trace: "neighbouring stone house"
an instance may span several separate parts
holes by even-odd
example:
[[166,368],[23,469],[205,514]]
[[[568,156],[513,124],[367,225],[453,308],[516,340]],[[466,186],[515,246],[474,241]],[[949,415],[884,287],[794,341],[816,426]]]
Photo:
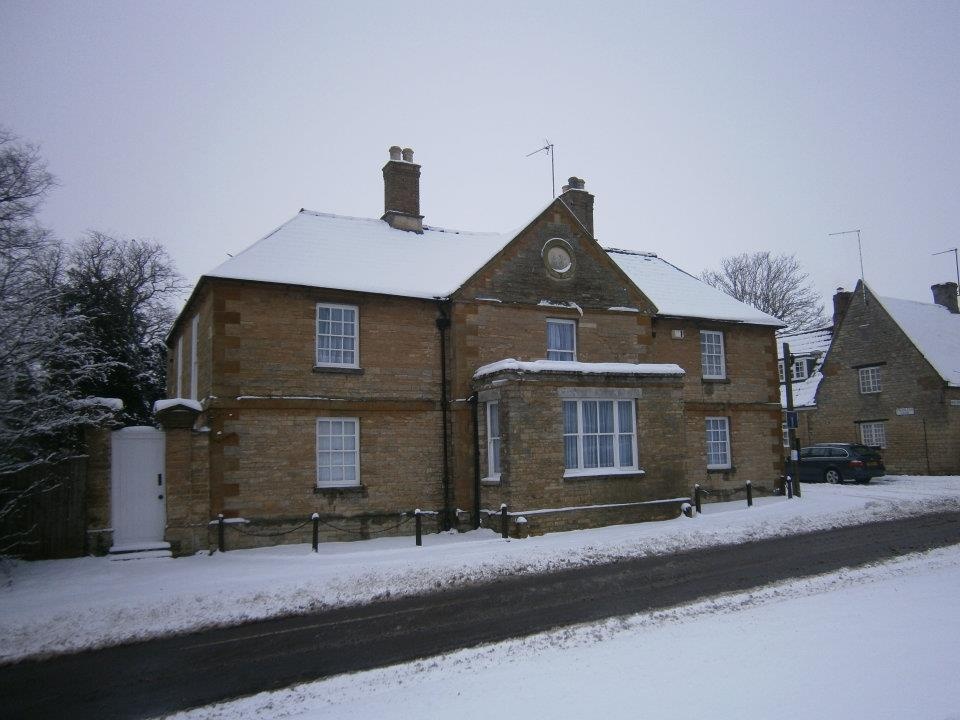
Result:
[[[796,430],[801,446],[809,444],[811,412],[817,409],[816,395],[822,376],[821,369],[831,342],[833,333],[833,325],[801,331],[783,330],[777,332],[778,371],[780,386],[780,396],[782,408],[787,409],[787,370],[783,355],[783,344],[788,344],[791,357],[789,373],[793,404],[793,409],[798,413],[798,422]],[[789,453],[790,444],[785,421],[783,427],[783,444],[785,458]]]
[[882,448],[888,472],[912,474],[960,474],[960,314],[958,310],[956,283],[950,282],[932,286],[934,304],[877,296],[861,282],[853,292],[838,291],[834,298],[834,330],[829,349],[816,375],[815,399],[811,409],[801,415],[801,438],[805,445],[811,442],[858,442]]
[[780,427],[774,331],[783,324],[716,291],[653,254],[602,248],[593,236],[593,197],[577,177],[517,232],[506,234],[451,231],[426,225],[420,212],[419,171],[410,151],[393,148],[384,169],[385,211],[381,219],[361,219],[304,211],[200,279],[169,336],[168,397],[157,411],[165,430],[165,541],[182,554],[211,545],[211,520],[221,513],[236,524],[231,546],[305,540],[311,529],[298,527],[318,512],[324,540],[414,532],[408,513],[422,508],[432,529],[496,525],[502,503],[509,511],[510,533],[519,534],[677,516],[695,482],[714,490],[713,499],[741,492],[747,479],[760,491],[771,491],[781,470]]

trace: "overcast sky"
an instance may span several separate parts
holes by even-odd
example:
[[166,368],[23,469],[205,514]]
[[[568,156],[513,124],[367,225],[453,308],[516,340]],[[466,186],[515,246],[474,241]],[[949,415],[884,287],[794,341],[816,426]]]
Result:
[[549,140],[556,144],[557,189],[570,174],[583,177],[596,197],[596,235],[603,245],[652,251],[695,275],[731,254],[763,250],[796,254],[827,300],[837,286],[853,287],[859,275],[856,236],[828,238],[830,232],[861,228],[867,282],[881,294],[930,301],[930,284],[956,279],[953,256],[931,254],[960,244],[960,2],[551,3],[359,2],[56,2],[0,1],[0,123],[38,145],[60,182],[43,209],[42,221],[67,240],[91,229],[159,240],[191,282],[301,209],[375,218],[383,213],[382,168],[390,145],[412,146],[422,167],[421,209],[428,224],[460,229],[505,231],[522,225],[551,198],[549,158],[524,156]]

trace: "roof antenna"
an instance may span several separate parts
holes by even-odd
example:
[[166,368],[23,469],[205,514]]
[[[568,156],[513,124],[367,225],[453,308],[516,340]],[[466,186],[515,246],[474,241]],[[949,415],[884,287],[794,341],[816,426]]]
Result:
[[958,295],[960,295],[960,259],[958,259],[958,247],[950,249],[935,253],[931,254],[934,256],[951,252],[955,255],[955,264],[957,269],[957,273]]
[[838,236],[842,235],[855,234],[857,235],[859,256],[861,273],[861,283],[864,302],[866,304],[867,300],[864,275],[861,238],[861,229],[856,229],[854,230],[844,231],[832,233],[829,233],[828,236]]
[[555,184],[554,155],[554,144],[547,139],[545,139],[545,145],[542,147],[526,155],[528,157],[545,151],[550,156],[551,162],[551,173],[552,193],[552,197],[556,199]]

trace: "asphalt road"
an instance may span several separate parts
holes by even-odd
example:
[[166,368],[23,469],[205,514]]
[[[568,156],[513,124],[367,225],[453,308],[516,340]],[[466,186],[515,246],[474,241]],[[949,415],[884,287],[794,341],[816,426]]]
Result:
[[0,715],[4,718],[144,718],[345,672],[378,667],[572,624],[678,605],[704,597],[890,558],[900,554],[960,543],[960,513],[944,513],[652,558],[641,558],[535,576],[509,577],[482,585],[234,627],[0,667]]

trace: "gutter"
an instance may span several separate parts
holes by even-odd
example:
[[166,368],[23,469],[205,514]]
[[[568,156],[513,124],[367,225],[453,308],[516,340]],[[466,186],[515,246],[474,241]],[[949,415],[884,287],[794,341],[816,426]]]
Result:
[[442,468],[442,481],[443,509],[441,520],[443,530],[449,530],[451,526],[450,517],[451,495],[449,461],[448,397],[447,386],[447,331],[451,324],[448,305],[445,301],[438,299],[436,304],[441,315],[436,318],[436,326],[439,332],[439,344],[441,368],[441,400],[443,457]]
[[481,490],[480,463],[479,428],[479,419],[478,415],[479,401],[478,393],[475,392],[468,400],[472,406],[473,432],[473,469],[474,475],[473,482],[474,510],[472,514],[472,523],[473,529],[479,529],[481,508],[480,510]]

